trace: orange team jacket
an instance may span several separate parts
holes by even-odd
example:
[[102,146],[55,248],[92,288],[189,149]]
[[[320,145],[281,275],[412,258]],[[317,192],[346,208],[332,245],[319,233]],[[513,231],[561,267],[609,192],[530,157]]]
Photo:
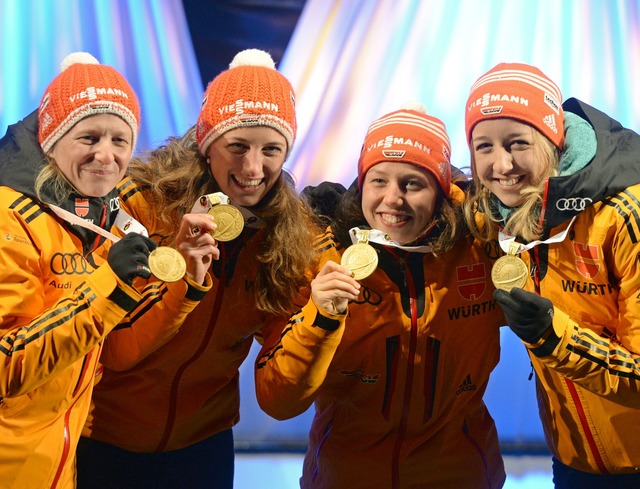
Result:
[[[482,399],[491,372],[499,360],[499,326],[505,323],[502,313],[492,296],[493,288],[490,278],[491,263],[482,247],[462,238],[441,260],[432,255],[373,245],[379,252],[379,265],[373,274],[359,282],[362,286],[358,300],[349,303],[347,316],[330,316],[339,325],[334,331],[318,326],[320,313],[311,299],[283,330],[268,334],[256,365],[257,394],[261,407],[274,418],[287,419],[302,413],[314,402],[315,408],[301,480],[301,488],[376,488],[393,489],[413,487],[462,488],[477,489],[502,487],[505,476],[495,424]],[[324,249],[323,260],[341,261],[329,232],[318,244]]]
[[[246,227],[235,241],[218,244],[221,257],[212,264],[213,286],[203,300],[186,319],[175,337],[131,368],[121,372],[106,365],[101,380],[94,391],[93,404],[83,435],[130,451],[146,453],[179,449],[194,444],[235,425],[239,419],[239,368],[249,352],[255,334],[260,334],[264,316],[255,308],[254,287],[258,266],[256,257],[265,230]],[[159,224],[155,211],[148,203],[144,193],[128,179],[120,195],[122,207],[148,229],[150,236],[161,244],[167,237],[158,234]]]
[[88,412],[100,355],[112,368],[126,368],[175,334],[176,329],[206,289],[182,280],[172,284],[151,283],[140,293],[120,280],[105,261],[111,242],[102,239],[90,254],[84,253],[81,239],[66,229],[68,225],[26,196],[8,187],[0,187],[0,208],[3,213],[0,264],[0,486],[13,488],[75,488],[75,449]]

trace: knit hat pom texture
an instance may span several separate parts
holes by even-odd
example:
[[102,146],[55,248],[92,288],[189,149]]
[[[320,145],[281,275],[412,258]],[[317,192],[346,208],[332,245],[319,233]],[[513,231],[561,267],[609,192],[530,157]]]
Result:
[[361,189],[366,174],[374,165],[385,162],[409,163],[427,170],[434,176],[445,195],[449,195],[451,180],[451,168],[450,164],[451,150],[451,145],[444,123],[438,119],[428,115],[425,105],[418,101],[410,100],[402,105],[401,109],[387,114],[373,122],[369,127],[362,149],[358,165],[358,184]]
[[465,117],[465,127],[468,143],[471,144],[472,131],[479,122],[492,119],[511,118],[532,126],[549,139],[558,149],[562,149],[564,144],[564,113],[562,107],[562,94],[560,88],[540,70],[533,66],[522,63],[500,63],[478,78],[472,87],[467,101]]
[[236,54],[229,66],[230,69],[242,66],[260,66],[272,69],[276,69],[275,63],[272,58],[267,52],[257,49],[247,49]]
[[295,139],[297,128],[294,91],[289,81],[275,69],[275,64],[272,58],[267,52],[256,49],[249,49],[237,53],[230,65],[229,69],[221,73],[210,82],[205,92],[196,130],[196,140],[201,153],[206,157],[210,145],[223,134],[236,128],[258,126],[271,127],[283,135],[287,144],[287,157],[290,152]]
[[44,152],[48,153],[60,138],[79,122],[88,117],[100,114],[111,114],[122,118],[132,130],[132,147],[135,147],[140,121],[140,109],[136,94],[125,78],[112,67],[100,64],[94,56],[85,52],[74,52],[65,57],[60,65],[61,71],[48,86],[41,100],[38,118],[39,125],[38,132],[39,141]]

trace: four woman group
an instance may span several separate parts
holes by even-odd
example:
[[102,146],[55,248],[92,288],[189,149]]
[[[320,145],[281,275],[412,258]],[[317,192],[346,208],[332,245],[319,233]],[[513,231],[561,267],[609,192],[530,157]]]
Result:
[[300,482],[302,488],[500,488],[506,480],[495,424],[482,399],[491,373],[499,360],[499,327],[505,323],[524,341],[535,370],[539,405],[557,487],[627,487],[640,481],[638,366],[640,255],[640,136],[575,98],[563,103],[559,88],[537,68],[523,64],[500,64],[481,76],[470,90],[465,119],[473,180],[451,172],[451,149],[445,125],[415,101],[374,121],[365,135],[356,180],[329,216],[315,216],[316,206],[297,195],[292,177],[282,168],[296,138],[295,92],[265,51],[246,50],[208,85],[196,126],[152,152],[132,160],[140,117],[136,95],[121,74],[84,53],[71,55],[44,94],[38,111],[12,127],[0,143],[0,188],[5,238],[0,245],[0,435],[0,478],[7,487],[106,488],[233,487],[233,427],[239,420],[238,370],[255,339],[263,345],[255,365],[257,397],[264,411],[282,420],[316,407]]

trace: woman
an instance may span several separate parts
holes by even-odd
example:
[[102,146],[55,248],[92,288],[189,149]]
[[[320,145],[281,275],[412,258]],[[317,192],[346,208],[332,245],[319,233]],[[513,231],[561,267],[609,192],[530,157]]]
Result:
[[[140,287],[151,274],[148,258],[156,243],[138,233],[130,233],[111,246],[108,232],[117,220],[119,205],[117,184],[124,176],[134,149],[140,116],[136,95],[125,79],[112,67],[101,65],[88,53],[74,53],[63,60],[62,72],[51,82],[43,96],[37,116],[11,127],[0,145],[0,197],[4,238],[0,242],[0,357],[0,479],[5,488],[75,488],[75,450],[87,414],[101,351],[120,362],[138,358],[174,334],[181,318],[195,306],[195,300],[184,300],[189,285],[184,281],[157,286],[151,291]],[[32,148],[30,129],[36,132],[44,157]],[[106,340],[107,335],[118,326],[123,331]],[[165,307],[173,311],[170,320],[162,316]],[[185,228],[205,221],[196,216]]]
[[[162,245],[172,241],[173,232],[184,213],[221,195],[244,214],[244,227],[237,237],[217,244],[221,256],[212,265],[213,287],[201,304],[190,314],[176,337],[132,368],[121,372],[106,368],[94,396],[94,404],[79,451],[78,467],[80,487],[190,487],[232,488],[233,482],[234,450],[232,429],[239,419],[238,369],[249,352],[254,337],[260,338],[262,324],[277,319],[284,321],[298,308],[293,301],[307,284],[304,274],[315,256],[311,240],[316,233],[309,211],[295,193],[291,177],[282,169],[296,136],[294,93],[289,81],[276,70],[272,59],[264,51],[250,50],[237,54],[229,68],[209,83],[196,127],[151,153],[145,160],[132,162],[129,180],[123,182],[121,196],[125,210],[148,228],[152,238]],[[201,226],[185,231],[192,235],[208,234]],[[219,228],[230,226],[216,221]]]
[[553,472],[555,487],[636,487],[639,482],[640,450],[637,441],[640,436],[639,362],[640,338],[636,333],[640,326],[638,263],[637,198],[640,194],[640,137],[604,114],[573,98],[563,104],[558,86],[535,67],[516,63],[501,63],[479,78],[472,88],[467,104],[466,129],[471,152],[474,188],[465,210],[468,223],[480,239],[492,239],[500,233],[500,244],[514,268],[523,269],[523,282],[509,292],[497,289],[495,296],[504,310],[508,325],[525,342],[535,370],[540,413],[549,449],[553,456]]
[[269,333],[256,365],[257,394],[262,409],[281,420],[299,415],[315,402],[315,409],[301,481],[301,488],[394,488],[417,487],[460,488],[502,488],[505,476],[495,425],[482,399],[489,377],[499,358],[499,327],[503,319],[492,297],[493,288],[489,279],[491,265],[481,246],[476,246],[464,230],[461,209],[462,191],[451,179],[449,139],[442,121],[428,116],[420,104],[387,114],[370,125],[358,164],[358,185],[344,194],[332,229],[316,244],[323,249],[322,267],[311,285],[311,299],[283,328]]

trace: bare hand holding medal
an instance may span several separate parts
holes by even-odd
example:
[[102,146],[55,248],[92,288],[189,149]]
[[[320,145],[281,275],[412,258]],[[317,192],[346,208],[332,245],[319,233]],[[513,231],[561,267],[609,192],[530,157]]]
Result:
[[[240,235],[244,227],[244,217],[238,208],[230,204],[228,196],[221,192],[214,193],[201,196],[193,206],[192,213],[207,213],[213,217],[217,228],[211,232],[212,236],[218,241],[225,242],[231,241]],[[194,229],[194,235],[198,231]]]
[[182,216],[179,229],[176,236],[175,247],[184,258],[186,262],[186,269],[185,273],[187,277],[200,284],[204,284],[209,270],[213,261],[219,259],[220,255],[220,250],[218,249],[217,242],[212,235],[215,225],[213,217],[205,213],[197,213],[191,212]]
[[311,294],[313,301],[321,313],[325,315],[329,315],[344,314],[348,306],[348,301],[357,299],[359,292],[361,286],[351,274],[349,270],[344,268],[334,261],[328,260],[323,266],[317,275],[311,282]]
[[213,217],[217,227],[212,233],[212,236],[217,240],[223,242],[228,242],[238,237],[241,233],[244,227],[244,218],[238,209],[232,205],[223,203],[212,206],[208,213]]
[[176,282],[186,275],[199,284],[203,284],[212,261],[219,258],[219,252],[214,239],[211,235],[214,226],[213,219],[207,215],[190,213],[182,216],[180,225],[175,242],[175,248],[165,246],[159,247],[152,252],[149,257],[149,266],[154,276],[165,282]]
[[348,247],[343,254],[341,260],[341,265],[351,270],[356,280],[361,280],[369,276],[377,268],[378,262],[378,255],[376,251],[372,246],[368,244],[370,230],[359,230],[357,236],[358,242]]

